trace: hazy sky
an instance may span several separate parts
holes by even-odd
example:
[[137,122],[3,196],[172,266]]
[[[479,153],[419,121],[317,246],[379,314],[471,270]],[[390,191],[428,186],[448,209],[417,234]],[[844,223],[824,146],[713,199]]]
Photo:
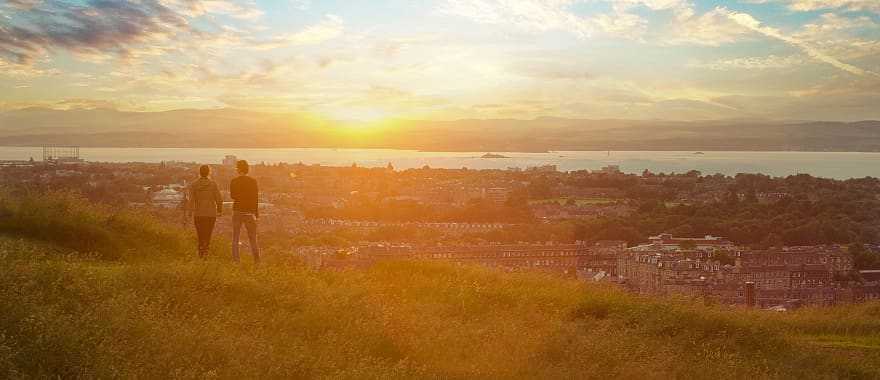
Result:
[[425,118],[533,118],[538,117],[706,119],[744,117],[839,120],[880,119],[880,0],[329,0],[159,0],[115,1],[0,0],[0,110],[37,105],[60,108],[97,107],[152,111],[186,108],[236,108],[277,112],[305,112],[338,119]]

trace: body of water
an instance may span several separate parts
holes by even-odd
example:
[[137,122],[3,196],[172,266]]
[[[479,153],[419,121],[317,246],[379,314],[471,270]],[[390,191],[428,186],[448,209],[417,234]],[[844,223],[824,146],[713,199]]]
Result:
[[[774,176],[784,176],[801,173],[822,177],[842,179],[866,177],[880,177],[880,153],[818,152],[707,152],[700,154],[693,152],[659,151],[567,151],[543,153],[492,152],[509,157],[488,159],[479,157],[487,152],[426,152],[406,150],[374,149],[314,149],[310,148],[268,149],[176,148],[80,148],[82,159],[95,162],[149,162],[178,161],[215,164],[220,163],[225,155],[233,155],[254,163],[275,163],[279,162],[347,166],[353,163],[366,167],[383,167],[390,163],[397,169],[418,168],[426,165],[435,168],[505,169],[511,167],[527,168],[531,166],[556,165],[560,171],[582,170],[596,170],[607,165],[619,165],[621,170],[628,173],[640,173],[646,169],[656,173],[681,173],[696,169],[705,174],[721,173],[727,175],[742,173],[762,173]],[[32,157],[38,161],[43,157],[40,147],[0,147],[0,160],[26,160]]]

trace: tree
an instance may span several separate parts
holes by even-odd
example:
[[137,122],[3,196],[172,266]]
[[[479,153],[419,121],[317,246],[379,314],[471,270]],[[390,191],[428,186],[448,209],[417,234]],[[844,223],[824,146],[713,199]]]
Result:
[[782,239],[778,234],[774,233],[770,233],[762,240],[760,244],[761,248],[767,249],[775,247],[781,247],[785,245]]
[[880,268],[880,254],[872,251],[865,248],[865,246],[859,243],[853,243],[848,246],[848,251],[854,261],[854,265],[857,270],[874,269]]

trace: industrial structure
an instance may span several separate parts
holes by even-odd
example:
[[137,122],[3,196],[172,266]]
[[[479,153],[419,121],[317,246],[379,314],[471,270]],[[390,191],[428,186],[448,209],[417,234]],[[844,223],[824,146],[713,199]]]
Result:
[[80,147],[76,146],[42,146],[43,162],[53,164],[80,163],[84,161],[80,157]]

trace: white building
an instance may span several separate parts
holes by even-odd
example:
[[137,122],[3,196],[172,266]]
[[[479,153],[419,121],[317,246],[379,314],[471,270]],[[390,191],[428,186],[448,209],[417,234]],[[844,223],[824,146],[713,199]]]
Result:
[[184,200],[185,197],[183,192],[170,187],[167,187],[153,194],[151,198],[153,205],[166,208],[178,208]]
[[238,161],[236,156],[234,155],[226,155],[222,162],[223,166],[230,166],[234,167]]

